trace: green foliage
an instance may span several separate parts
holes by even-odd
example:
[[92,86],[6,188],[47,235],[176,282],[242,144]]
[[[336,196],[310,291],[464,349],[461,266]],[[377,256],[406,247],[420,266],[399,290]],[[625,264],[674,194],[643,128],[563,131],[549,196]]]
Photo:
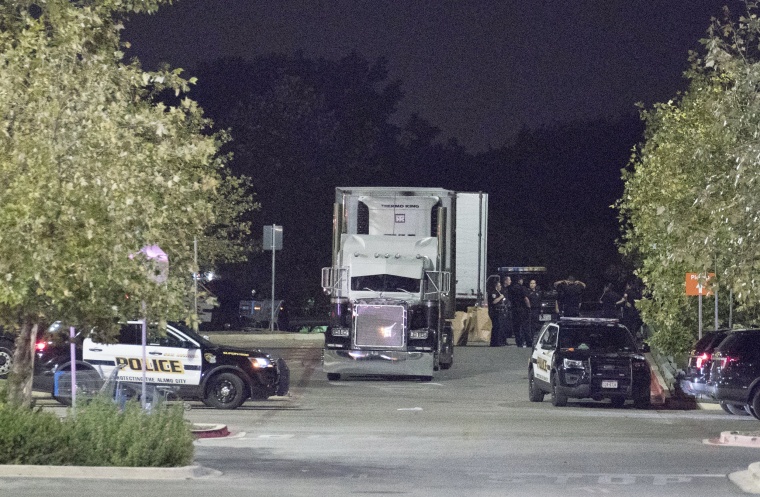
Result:
[[[119,16],[135,12],[152,12],[169,0],[49,0],[42,2],[10,0],[0,6],[0,273],[0,317],[10,329],[29,328],[30,324],[59,320],[85,327],[98,326],[107,341],[117,322],[146,315],[150,320],[193,318],[195,310],[187,303],[196,267],[193,254],[193,239],[199,239],[201,265],[242,257],[242,238],[249,232],[249,222],[240,219],[253,206],[244,181],[233,178],[226,170],[227,157],[218,153],[227,135],[210,133],[210,124],[195,101],[183,97],[192,82],[181,77],[181,70],[142,71],[138,62],[123,63]],[[166,284],[156,284],[151,276],[157,269],[138,252],[144,246],[157,244],[170,256],[169,274]],[[180,102],[175,106],[157,103],[157,95],[172,92]]]
[[647,126],[644,143],[635,150],[628,167],[623,173],[626,191],[617,204],[624,227],[622,252],[638,261],[638,273],[648,288],[650,298],[640,304],[643,317],[658,329],[653,341],[669,353],[683,352],[691,346],[696,335],[696,299],[685,297],[685,272],[717,273],[712,285],[727,301],[728,289],[733,292],[740,321],[753,321],[760,310],[760,281],[757,277],[760,261],[760,231],[756,230],[760,201],[756,193],[760,170],[758,131],[760,127],[760,60],[755,42],[760,32],[754,4],[749,3],[747,14],[736,23],[714,21],[703,44],[706,52],[701,56],[692,53],[689,89],[677,99],[641,112]]
[[0,425],[4,427],[0,432],[0,464],[69,465],[90,466],[167,467],[188,465],[193,459],[193,437],[188,425],[184,422],[182,406],[161,404],[148,413],[135,401],[127,402],[122,412],[110,398],[97,398],[77,408],[75,417],[70,413],[64,420],[52,413],[37,409],[31,410],[0,402]]

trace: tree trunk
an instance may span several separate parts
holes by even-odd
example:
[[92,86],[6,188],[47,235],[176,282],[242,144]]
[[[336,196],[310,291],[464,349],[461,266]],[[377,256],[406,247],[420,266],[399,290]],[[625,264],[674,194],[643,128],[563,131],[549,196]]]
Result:
[[14,356],[11,374],[8,379],[8,399],[11,404],[27,407],[32,407],[32,384],[34,373],[34,367],[35,347],[38,328],[38,324],[25,319],[23,323],[19,334],[16,338]]

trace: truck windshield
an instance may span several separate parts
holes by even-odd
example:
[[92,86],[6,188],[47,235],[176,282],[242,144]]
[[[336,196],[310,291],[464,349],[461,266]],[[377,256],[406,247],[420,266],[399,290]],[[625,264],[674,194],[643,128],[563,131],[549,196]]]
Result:
[[421,280],[413,278],[384,274],[370,275],[351,278],[351,289],[355,291],[397,292],[414,293],[420,293],[420,288]]
[[625,328],[600,326],[600,327],[585,326],[583,327],[563,327],[560,333],[559,343],[559,347],[567,349],[572,348],[579,350],[608,351],[621,351],[623,350],[632,351],[637,349],[630,334]]

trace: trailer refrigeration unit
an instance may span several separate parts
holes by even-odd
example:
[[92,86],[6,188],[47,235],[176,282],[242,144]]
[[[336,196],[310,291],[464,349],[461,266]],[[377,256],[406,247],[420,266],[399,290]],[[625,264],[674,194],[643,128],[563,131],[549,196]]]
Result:
[[[434,188],[338,187],[334,207],[332,266],[322,269],[322,287],[331,298],[331,322],[325,334],[323,369],[330,380],[338,380],[342,374],[415,376],[425,381],[431,380],[435,370],[450,368],[453,363],[453,336],[450,321],[456,309],[456,285],[459,267],[467,279],[461,298],[481,304],[484,296],[487,195],[480,193],[462,193]],[[458,244],[456,238],[460,218],[467,233]],[[465,255],[461,261],[456,258],[458,250]],[[456,211],[461,202],[462,212]]]

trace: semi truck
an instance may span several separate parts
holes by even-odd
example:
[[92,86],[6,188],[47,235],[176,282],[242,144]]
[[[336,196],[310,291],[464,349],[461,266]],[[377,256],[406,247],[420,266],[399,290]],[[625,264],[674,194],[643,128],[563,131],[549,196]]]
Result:
[[450,324],[460,300],[462,305],[482,305],[485,293],[488,195],[483,193],[466,193],[436,188],[370,187],[337,187],[333,209],[332,265],[322,269],[322,287],[331,299],[330,324],[326,330],[323,357],[323,369],[329,380],[338,380],[343,375],[376,375],[413,376],[429,382],[437,370],[451,368],[454,358],[453,332]]

